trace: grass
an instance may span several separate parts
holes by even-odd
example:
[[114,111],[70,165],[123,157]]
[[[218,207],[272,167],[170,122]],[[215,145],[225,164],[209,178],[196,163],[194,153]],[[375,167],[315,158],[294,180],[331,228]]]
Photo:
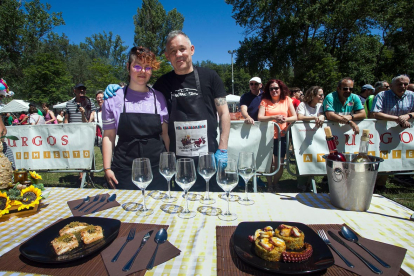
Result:
[[[391,176],[387,179],[386,189],[382,191],[375,191],[375,192],[399,203],[413,210],[414,210],[414,185],[404,185],[398,182]],[[41,172],[43,182],[46,187],[63,187],[74,188],[78,187],[76,183],[80,175],[76,173],[47,173]],[[278,191],[285,193],[296,193],[303,191],[297,187],[298,181],[297,177],[292,175],[285,170],[284,171],[279,184]],[[104,176],[104,172],[94,173],[94,185],[88,183],[84,186],[87,188],[103,188],[105,181]],[[315,176],[315,179],[318,193],[328,193],[329,189],[328,184],[322,182],[322,176]],[[103,165],[102,162],[102,156],[99,148],[95,146],[95,157],[97,169],[101,169]],[[291,172],[296,172],[296,165],[291,162],[290,166]],[[238,186],[233,190],[237,192],[243,192],[244,188]],[[265,192],[268,190],[264,187],[258,187],[258,192]],[[300,177],[299,182],[306,182],[306,177]],[[252,185],[249,185],[249,191],[253,192]],[[267,182],[265,177],[261,177],[263,182]],[[414,179],[412,178],[413,182],[414,183]]]

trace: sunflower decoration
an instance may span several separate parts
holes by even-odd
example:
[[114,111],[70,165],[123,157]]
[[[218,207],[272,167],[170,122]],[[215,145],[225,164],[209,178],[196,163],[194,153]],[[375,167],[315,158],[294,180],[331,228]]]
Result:
[[36,188],[32,185],[22,190],[21,193],[22,200],[20,201],[21,203],[18,208],[18,211],[25,209],[30,209],[28,208],[33,207],[38,204],[39,204],[41,198],[41,193],[42,193],[40,189]]
[[36,171],[29,171],[31,178],[35,180],[42,180],[42,178],[38,173],[37,175]]
[[9,198],[5,192],[3,193],[0,192],[0,217],[1,217],[5,214],[9,213],[9,210],[11,207],[10,199]]

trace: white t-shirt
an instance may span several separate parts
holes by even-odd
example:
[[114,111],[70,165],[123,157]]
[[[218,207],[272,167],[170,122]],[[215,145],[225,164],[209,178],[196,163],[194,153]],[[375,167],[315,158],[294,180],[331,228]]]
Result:
[[39,115],[40,114],[32,113],[34,114],[30,114],[29,120],[29,124],[32,124],[33,123],[37,125],[41,124],[45,124],[45,122],[44,117]]
[[306,103],[305,102],[301,102],[298,107],[296,111],[299,114],[301,114],[305,116],[315,116],[315,117],[323,113],[322,110],[322,104],[320,103],[316,103],[318,104],[314,108],[310,106]]

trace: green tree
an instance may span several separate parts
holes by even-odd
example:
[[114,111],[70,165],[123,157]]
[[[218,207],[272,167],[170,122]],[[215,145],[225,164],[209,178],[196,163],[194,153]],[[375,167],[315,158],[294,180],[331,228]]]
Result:
[[25,68],[23,71],[24,77],[23,79],[25,88],[27,92],[27,99],[33,102],[41,103],[46,102],[51,103],[62,102],[70,99],[68,93],[71,89],[71,78],[66,69],[66,65],[52,54],[44,53],[40,53],[33,57],[33,63]]
[[161,56],[164,51],[166,42],[166,38],[169,32],[173,30],[182,30],[184,21],[184,16],[175,9],[171,10],[167,14],[162,4],[157,0],[143,0],[141,8],[137,8],[137,13],[134,17],[135,30],[134,41],[134,46],[143,46],[148,48],[158,56]]
[[120,81],[115,75],[115,67],[108,64],[102,59],[94,59],[91,65],[87,68],[90,73],[89,79],[85,81],[85,85],[87,86],[88,90],[94,92],[89,95],[91,98],[97,90],[104,90],[108,84],[113,83],[119,83]]
[[22,6],[21,1],[13,0],[2,0],[0,3],[0,75],[6,79],[12,88],[16,95],[24,95],[21,91],[26,91],[23,85],[27,81],[22,81],[24,68],[32,64],[39,49],[46,40],[54,27],[64,24],[61,13],[49,13],[51,6],[48,4],[42,4],[39,0],[27,1]]

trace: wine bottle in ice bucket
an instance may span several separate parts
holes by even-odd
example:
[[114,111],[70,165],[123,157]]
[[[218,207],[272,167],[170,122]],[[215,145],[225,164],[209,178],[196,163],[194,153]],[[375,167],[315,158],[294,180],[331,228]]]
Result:
[[330,152],[328,156],[327,155],[327,159],[335,161],[344,162],[346,162],[346,159],[344,155],[337,150],[334,138],[331,131],[330,127],[325,127],[324,130],[326,135],[326,139],[329,151]]
[[371,162],[371,160],[369,156],[368,155],[369,137],[369,131],[368,129],[364,129],[362,134],[361,139],[358,155],[352,159],[352,162],[359,162],[357,163],[366,162]]

